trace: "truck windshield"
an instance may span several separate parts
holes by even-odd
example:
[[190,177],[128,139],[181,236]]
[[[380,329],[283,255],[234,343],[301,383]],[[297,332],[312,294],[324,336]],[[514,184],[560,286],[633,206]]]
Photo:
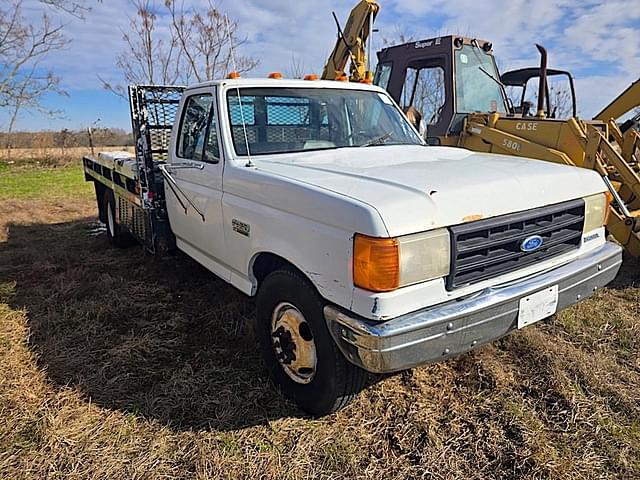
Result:
[[301,151],[397,144],[422,145],[422,141],[387,95],[372,91],[327,88],[240,88],[240,97],[236,89],[227,92],[228,111],[235,151],[239,155],[247,155],[247,145],[251,155],[299,152]]
[[492,56],[486,53],[479,48],[470,45],[466,45],[455,53],[456,97],[456,110],[460,113],[485,112],[495,112],[506,113],[507,111],[498,73],[495,67]]

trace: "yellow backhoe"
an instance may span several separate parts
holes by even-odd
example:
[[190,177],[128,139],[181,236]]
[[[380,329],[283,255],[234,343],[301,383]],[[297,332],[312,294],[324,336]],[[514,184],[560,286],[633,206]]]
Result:
[[350,73],[348,80],[354,82],[366,81],[371,82],[374,74],[368,69],[367,42],[374,22],[380,8],[376,0],[362,0],[353,8],[343,31],[334,12],[333,16],[338,30],[338,38],[322,74],[322,79],[333,80],[347,80],[347,75],[345,71],[346,66],[350,61]]
[[[538,45],[541,56],[541,67],[499,74],[490,42],[461,36],[443,36],[389,47],[379,51],[374,83],[386,89],[405,110],[413,106],[423,120],[421,130],[430,144],[457,146],[477,151],[521,156],[593,169],[601,174],[611,193],[611,209],[608,226],[610,232],[633,256],[640,256],[640,171],[635,153],[638,146],[638,130],[632,127],[624,131],[616,123],[614,117],[637,106],[640,83],[636,82],[592,121],[577,119],[572,76],[568,72],[547,69],[547,51]],[[363,3],[378,13],[379,5],[373,0],[358,3],[348,22],[345,34],[341,34],[323,75],[326,80],[340,77],[331,74],[335,64],[344,70],[348,58],[359,60],[351,66],[351,77],[358,82],[363,78],[357,74],[360,65],[366,65],[366,40],[370,31],[373,17],[362,8]],[[547,76],[565,75],[569,78],[573,111],[568,119],[555,118],[555,109],[551,106]],[[535,77],[538,82],[537,107],[533,112],[523,93],[519,105],[514,105],[507,94],[504,81],[510,86],[524,86]],[[348,42],[343,41],[346,54],[338,47],[348,31],[350,36]],[[366,24],[366,29],[357,29]]]
[[624,159],[633,164],[637,165],[638,161],[637,152],[640,147],[640,111],[637,111],[627,120],[618,125],[618,120],[633,110],[640,106],[640,79],[633,83],[598,114],[593,118],[596,120],[606,122],[611,136],[618,145]]

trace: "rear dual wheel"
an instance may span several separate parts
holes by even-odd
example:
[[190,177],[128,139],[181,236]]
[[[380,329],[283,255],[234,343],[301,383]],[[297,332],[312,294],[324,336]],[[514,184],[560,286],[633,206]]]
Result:
[[269,274],[260,287],[257,298],[257,330],[264,360],[272,380],[282,393],[311,415],[320,416],[333,412],[347,405],[364,386],[367,375],[365,371],[347,361],[338,349],[327,328],[323,312],[324,302],[307,279],[293,269],[282,269]]
[[106,190],[103,199],[105,211],[107,234],[110,243],[119,248],[125,248],[134,244],[135,242],[134,238],[124,229],[120,225],[116,220],[115,207],[115,197],[112,190]]

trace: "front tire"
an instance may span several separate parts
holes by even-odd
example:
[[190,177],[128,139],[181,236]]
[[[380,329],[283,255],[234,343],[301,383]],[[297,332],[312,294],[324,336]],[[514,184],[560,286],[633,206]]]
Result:
[[309,281],[296,271],[285,269],[273,272],[262,282],[257,298],[257,324],[256,329],[265,363],[273,382],[283,394],[295,402],[305,411],[314,416],[326,415],[345,407],[364,386],[367,375],[365,371],[347,361],[338,349],[327,328],[323,312],[324,302]]

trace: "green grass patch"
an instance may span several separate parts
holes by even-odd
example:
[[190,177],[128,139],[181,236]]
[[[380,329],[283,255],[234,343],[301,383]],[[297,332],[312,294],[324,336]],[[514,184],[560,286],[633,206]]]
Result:
[[0,165],[0,199],[49,199],[53,198],[88,197],[93,193],[91,182],[85,182],[82,167],[77,165],[55,168],[42,168],[16,169],[6,168],[6,163],[4,169]]

